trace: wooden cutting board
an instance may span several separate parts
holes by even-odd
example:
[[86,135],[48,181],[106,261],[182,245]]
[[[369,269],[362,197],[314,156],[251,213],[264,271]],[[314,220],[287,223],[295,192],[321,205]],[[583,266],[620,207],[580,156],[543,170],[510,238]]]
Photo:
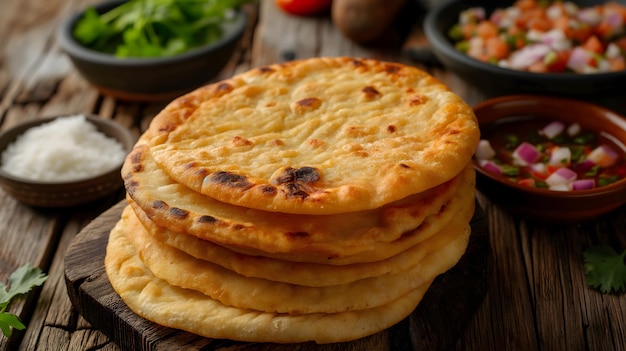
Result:
[[118,220],[125,205],[122,201],[101,215],[84,228],[74,239],[67,251],[65,261],[65,276],[68,293],[71,301],[84,318],[110,338],[123,350],[165,351],[182,349],[187,350],[266,350],[271,351],[294,350],[310,351],[329,350],[446,350],[452,348],[463,333],[482,301],[487,289],[487,281],[490,253],[487,221],[479,205],[471,223],[472,234],[467,251],[456,266],[436,279],[417,308],[410,316],[391,328],[374,335],[348,343],[320,345],[309,343],[290,345],[250,343],[209,339],[186,332],[157,325],[134,314],[114,291],[107,278],[104,267],[104,258],[109,232]]

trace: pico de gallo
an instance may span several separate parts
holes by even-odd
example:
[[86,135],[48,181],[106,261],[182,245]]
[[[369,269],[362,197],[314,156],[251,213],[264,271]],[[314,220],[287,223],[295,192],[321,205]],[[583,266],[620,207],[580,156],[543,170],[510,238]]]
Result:
[[496,9],[488,15],[484,7],[473,7],[461,12],[458,21],[448,32],[457,49],[475,59],[511,69],[539,73],[572,72],[582,74],[610,72],[626,69],[626,6],[613,1],[591,7],[583,7],[567,1],[518,0],[512,6]]
[[567,124],[561,121],[555,120],[548,123],[538,118],[509,119],[508,122],[505,118],[492,127],[492,132],[482,133],[490,136],[486,139],[481,139],[474,156],[478,163],[485,171],[502,176],[511,181],[524,186],[548,189],[558,191],[585,190],[608,185],[626,177],[626,162],[624,158],[624,146],[619,144],[609,135],[595,133],[584,129],[577,123]]

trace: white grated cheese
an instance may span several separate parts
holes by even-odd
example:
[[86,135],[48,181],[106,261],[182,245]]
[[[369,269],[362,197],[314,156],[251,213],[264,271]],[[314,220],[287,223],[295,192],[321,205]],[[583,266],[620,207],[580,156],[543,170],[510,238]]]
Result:
[[126,155],[124,148],[118,141],[103,134],[82,115],[76,115],[59,118],[28,130],[7,147],[1,156],[2,170],[10,174],[32,180],[57,182],[78,180],[98,175],[110,170],[119,165]]

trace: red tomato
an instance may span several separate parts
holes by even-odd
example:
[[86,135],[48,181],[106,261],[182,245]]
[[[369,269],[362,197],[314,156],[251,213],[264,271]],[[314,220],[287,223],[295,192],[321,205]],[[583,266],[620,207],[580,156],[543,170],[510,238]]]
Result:
[[556,53],[556,58],[553,62],[548,65],[548,70],[551,72],[564,72],[567,68],[567,62],[568,62],[571,51],[561,51]]
[[332,0],[275,0],[278,7],[287,13],[292,15],[301,16],[307,16],[316,15],[329,10],[332,4]]

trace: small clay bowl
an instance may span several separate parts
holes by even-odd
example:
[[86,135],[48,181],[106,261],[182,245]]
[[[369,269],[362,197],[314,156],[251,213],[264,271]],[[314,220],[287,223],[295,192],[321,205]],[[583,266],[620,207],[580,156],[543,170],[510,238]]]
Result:
[[[231,58],[245,30],[247,23],[247,16],[245,12],[237,10],[232,20],[224,23],[222,37],[215,42],[174,56],[150,58],[119,58],[111,54],[96,51],[86,47],[77,41],[73,35],[73,30],[77,22],[83,15],[84,11],[74,14],[63,21],[59,27],[58,39],[63,50],[69,57],[79,73],[102,93],[119,99],[131,101],[167,101],[207,83],[221,71]],[[104,13],[126,2],[121,0],[102,2],[93,8],[99,13]]]
[[[47,182],[28,179],[8,173],[0,167],[0,187],[8,194],[24,204],[41,208],[64,208],[93,202],[106,196],[120,189],[123,184],[120,173],[123,160],[113,168],[91,177],[74,181],[60,182]],[[136,138],[128,129],[116,122],[104,119],[94,115],[86,115],[86,119],[95,125],[98,131],[119,141],[127,153],[132,149]],[[29,129],[51,121],[58,117],[33,120],[13,127],[0,134],[0,154],[23,133]]]
[[[530,218],[554,222],[580,222],[592,219],[616,209],[626,203],[626,179],[621,179],[611,184],[586,190],[558,191],[519,185],[501,176],[488,172],[474,159],[474,167],[477,172],[477,190],[512,213]],[[585,130],[612,136],[614,142],[621,148],[620,152],[622,160],[626,153],[626,118],[618,113],[597,105],[572,99],[534,95],[510,95],[487,100],[473,107],[480,126],[483,139],[488,139],[492,133],[497,133],[498,129],[493,127],[494,122],[514,116],[529,116],[545,120],[547,125],[550,121],[559,120],[567,124],[577,123]]]

